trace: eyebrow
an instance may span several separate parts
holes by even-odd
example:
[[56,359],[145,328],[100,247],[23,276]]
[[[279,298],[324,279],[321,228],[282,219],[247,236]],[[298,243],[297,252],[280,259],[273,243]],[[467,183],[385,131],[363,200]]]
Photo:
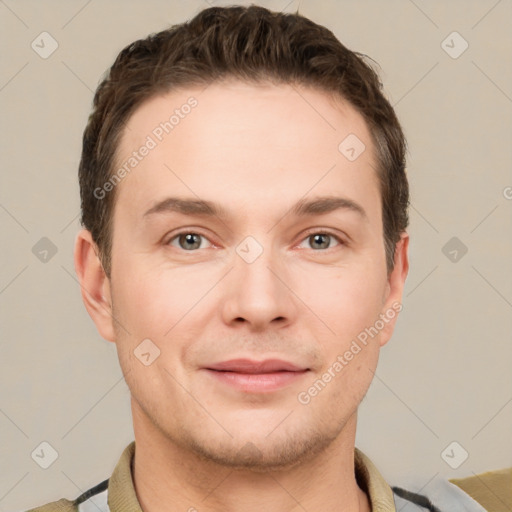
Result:
[[[225,219],[229,217],[228,211],[220,205],[208,200],[168,197],[156,203],[148,210],[144,213],[143,217],[147,217],[155,214],[172,213],[179,213],[194,216],[217,217]],[[335,196],[325,196],[309,200],[301,199],[290,208],[290,214],[294,216],[301,217],[326,214],[338,210],[346,210],[356,212],[362,219],[367,219],[367,215],[363,207],[351,199]]]

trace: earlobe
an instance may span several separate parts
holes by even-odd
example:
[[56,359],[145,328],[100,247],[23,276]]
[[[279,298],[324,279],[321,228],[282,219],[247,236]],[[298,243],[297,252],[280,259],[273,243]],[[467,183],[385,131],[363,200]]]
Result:
[[404,231],[396,245],[394,259],[394,267],[387,280],[386,287],[386,297],[383,306],[382,314],[384,315],[387,321],[380,334],[380,346],[385,345],[390,339],[397,321],[398,315],[402,308],[402,301],[403,291],[409,268],[408,253],[409,235]]
[[77,235],[75,243],[74,256],[75,270],[80,284],[82,300],[88,312],[95,324],[100,335],[105,339],[109,341],[115,341],[113,325],[111,292],[110,289],[110,282],[104,271],[100,260],[98,256],[98,250],[96,245],[92,238],[90,231],[83,229]]

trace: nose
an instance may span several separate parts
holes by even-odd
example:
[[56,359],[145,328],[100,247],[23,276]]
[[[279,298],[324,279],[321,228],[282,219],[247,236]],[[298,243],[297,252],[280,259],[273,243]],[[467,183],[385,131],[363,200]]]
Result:
[[297,309],[292,289],[291,278],[286,271],[282,261],[269,249],[259,249],[250,244],[246,245],[240,245],[235,256],[233,269],[229,274],[224,285],[223,319],[225,323],[231,325],[244,324],[252,331],[262,331],[272,326],[283,327],[293,321]]

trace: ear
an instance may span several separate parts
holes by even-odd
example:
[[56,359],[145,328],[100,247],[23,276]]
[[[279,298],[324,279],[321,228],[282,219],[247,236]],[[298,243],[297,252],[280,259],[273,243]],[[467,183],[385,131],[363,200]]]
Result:
[[115,341],[112,312],[112,306],[110,282],[104,271],[100,260],[98,256],[98,250],[97,246],[93,240],[90,231],[83,229],[78,233],[75,241],[74,258],[75,270],[80,284],[82,299],[89,314],[94,322],[99,333],[103,338],[109,341]]
[[409,236],[406,232],[403,232],[400,239],[395,246],[394,265],[392,272],[388,275],[383,303],[383,308],[381,312],[381,316],[385,325],[380,334],[379,341],[381,346],[384,346],[390,339],[395,327],[399,312],[402,310],[402,298],[405,282],[409,268],[408,254]]

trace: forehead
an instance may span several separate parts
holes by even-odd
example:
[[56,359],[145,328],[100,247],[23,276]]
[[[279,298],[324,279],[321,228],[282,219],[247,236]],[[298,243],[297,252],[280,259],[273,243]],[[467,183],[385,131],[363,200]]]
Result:
[[151,98],[142,104],[129,119],[117,152],[116,169],[124,167],[126,171],[116,191],[118,203],[129,205],[132,213],[144,210],[166,195],[196,196],[210,201],[222,196],[222,201],[241,208],[248,205],[260,211],[271,204],[293,202],[309,193],[315,195],[334,192],[354,197],[371,194],[374,201],[367,206],[378,214],[380,206],[373,143],[364,119],[351,105],[319,90],[292,85],[248,84],[232,80],[203,87],[177,90]]

